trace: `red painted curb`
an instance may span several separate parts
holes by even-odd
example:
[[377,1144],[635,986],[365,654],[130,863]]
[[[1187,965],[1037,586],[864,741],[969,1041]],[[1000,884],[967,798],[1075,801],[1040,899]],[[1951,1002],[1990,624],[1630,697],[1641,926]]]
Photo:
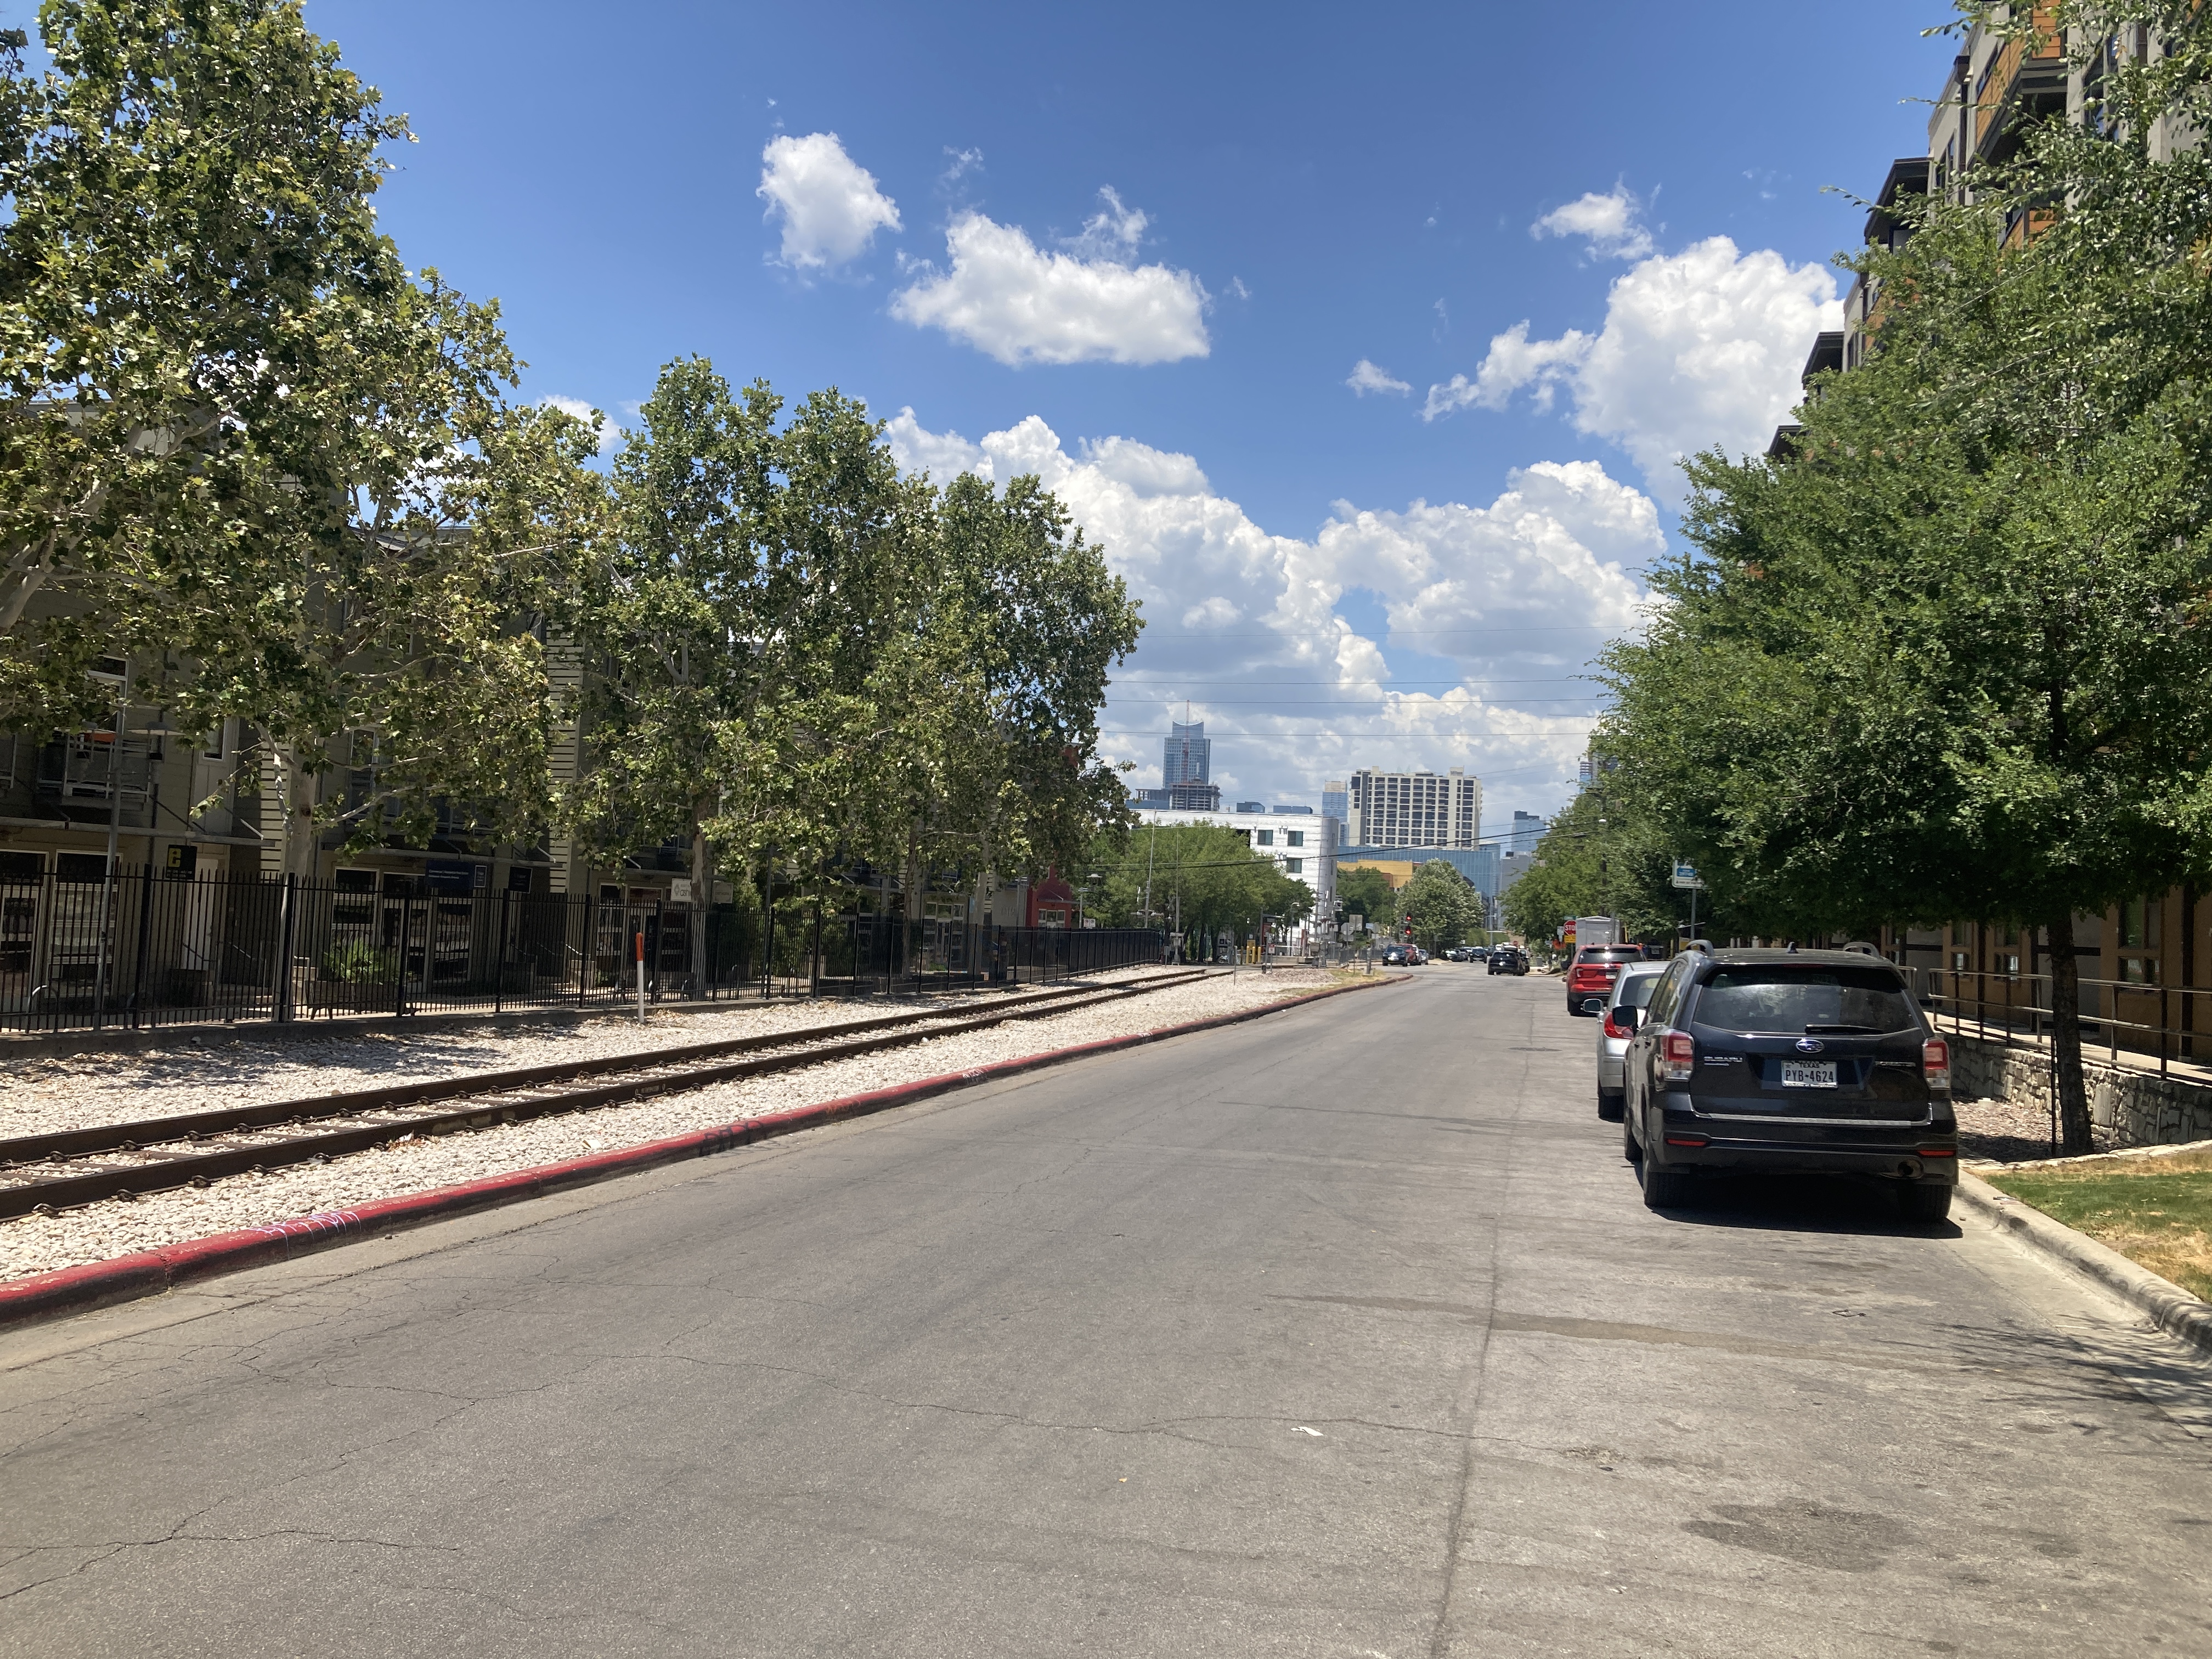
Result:
[[981,1082],[1244,1021],[1395,981],[1380,977],[1364,983],[1337,987],[1236,1013],[1025,1056],[611,1152],[421,1194],[409,1194],[167,1246],[0,1284],[0,1329],[160,1293],[185,1282],[240,1270],[376,1234],[523,1200],[686,1158],[708,1156],[794,1132],[872,1114]]

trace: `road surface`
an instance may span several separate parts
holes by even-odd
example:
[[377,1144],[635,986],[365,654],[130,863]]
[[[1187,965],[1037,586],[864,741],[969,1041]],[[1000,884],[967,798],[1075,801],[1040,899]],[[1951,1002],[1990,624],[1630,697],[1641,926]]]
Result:
[[1437,965],[1378,990],[0,1338],[0,1652],[16,1654],[981,1655],[1782,1655],[2212,1653],[2212,1372],[1983,1227],[1910,1228],[1855,1189],[1757,1184],[1699,1214],[1653,1215],[1592,1103],[1589,1022],[1565,1015],[1557,985]]

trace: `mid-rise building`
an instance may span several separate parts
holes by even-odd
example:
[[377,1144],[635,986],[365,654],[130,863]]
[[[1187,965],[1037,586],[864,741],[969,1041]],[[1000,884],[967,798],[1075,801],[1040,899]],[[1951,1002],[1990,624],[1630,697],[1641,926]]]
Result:
[[[1224,828],[1241,836],[1251,847],[1272,859],[1283,873],[1304,883],[1314,891],[1314,918],[1326,921],[1332,911],[1335,896],[1333,877],[1336,827],[1333,820],[1319,817],[1291,817],[1288,822],[1267,810],[1224,811],[1138,806],[1139,826],[1206,824]],[[1162,884],[1172,878],[1165,866],[1153,871],[1153,909],[1163,909],[1162,895],[1171,890]]]
[[1479,779],[1455,767],[1442,775],[1430,771],[1389,772],[1364,768],[1352,775],[1347,792],[1346,842],[1376,848],[1474,848],[1480,839],[1481,788]]

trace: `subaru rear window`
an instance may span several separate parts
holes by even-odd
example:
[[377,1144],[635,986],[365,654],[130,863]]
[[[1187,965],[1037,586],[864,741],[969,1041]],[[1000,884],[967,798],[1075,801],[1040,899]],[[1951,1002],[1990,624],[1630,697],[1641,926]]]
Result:
[[1823,1030],[1889,1033],[1917,1026],[1917,1011],[1896,975],[1882,969],[1759,964],[1720,967],[1705,985],[1695,1006],[1694,1018],[1699,1024],[1741,1032],[1796,1033]]

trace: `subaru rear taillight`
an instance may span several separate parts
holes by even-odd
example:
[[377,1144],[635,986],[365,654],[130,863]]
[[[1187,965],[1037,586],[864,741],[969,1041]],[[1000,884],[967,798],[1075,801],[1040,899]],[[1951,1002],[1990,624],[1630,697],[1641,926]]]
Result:
[[1695,1050],[1693,1040],[1688,1033],[1669,1030],[1660,1035],[1660,1074],[1664,1081],[1680,1082],[1689,1080],[1694,1069]]
[[1951,1086],[1950,1063],[1947,1040],[1932,1036],[1924,1042],[1923,1047],[1923,1075],[1930,1091],[1948,1093]]

